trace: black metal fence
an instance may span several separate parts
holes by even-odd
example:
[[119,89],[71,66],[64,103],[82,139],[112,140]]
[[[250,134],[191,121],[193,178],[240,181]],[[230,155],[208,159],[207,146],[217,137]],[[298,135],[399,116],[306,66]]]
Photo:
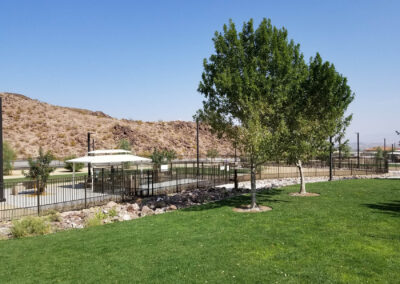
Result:
[[[91,178],[86,176],[59,178],[50,179],[44,192],[38,194],[38,185],[35,180],[9,181],[4,181],[4,194],[6,201],[0,203],[0,219],[11,219],[29,215],[42,214],[51,209],[62,211],[85,208],[96,205],[103,204],[110,201],[121,201],[137,196],[147,196],[178,192],[198,188],[206,188],[228,183],[250,181],[250,168],[244,163],[234,163],[226,161],[214,162],[200,162],[198,167],[196,161],[186,161],[184,162],[175,162],[155,168],[151,166],[139,169],[107,171],[103,169],[95,169]],[[341,160],[335,159],[332,164],[334,176],[347,176],[377,174],[388,172],[388,162],[373,159],[364,159],[359,162],[354,159]],[[299,178],[299,172],[296,166],[280,162],[266,163],[257,168],[257,179]],[[329,163],[321,161],[311,161],[303,165],[303,169],[305,177],[329,176]]]

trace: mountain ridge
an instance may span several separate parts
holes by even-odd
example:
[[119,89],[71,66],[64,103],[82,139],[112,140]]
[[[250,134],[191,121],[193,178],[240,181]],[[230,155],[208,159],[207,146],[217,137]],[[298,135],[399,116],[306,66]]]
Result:
[[[122,138],[131,141],[133,153],[147,155],[155,149],[174,149],[180,157],[193,157],[196,153],[196,126],[194,122],[177,120],[173,121],[144,122],[140,120],[116,119],[99,110],[94,111],[86,109],[68,107],[52,105],[21,94],[0,91],[0,95],[3,99],[3,139],[9,143],[16,152],[19,159],[37,155],[40,147],[53,152],[59,159],[71,155],[85,155],[87,147],[87,132],[93,133],[96,149],[114,149]],[[208,149],[217,149],[220,155],[233,155],[233,147],[227,139],[219,139],[211,133],[209,125],[200,124],[200,154],[205,155]]]

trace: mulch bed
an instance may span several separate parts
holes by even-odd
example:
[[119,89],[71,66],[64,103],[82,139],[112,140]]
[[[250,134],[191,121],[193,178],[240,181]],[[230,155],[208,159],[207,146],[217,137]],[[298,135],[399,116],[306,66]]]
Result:
[[264,206],[260,205],[255,208],[250,208],[250,205],[244,205],[242,206],[237,208],[233,208],[234,213],[235,212],[246,213],[255,213],[268,211],[272,210],[272,208],[267,206]]

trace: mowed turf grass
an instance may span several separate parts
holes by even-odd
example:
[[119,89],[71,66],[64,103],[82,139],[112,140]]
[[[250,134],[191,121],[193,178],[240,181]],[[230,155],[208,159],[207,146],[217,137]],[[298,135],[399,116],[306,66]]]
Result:
[[249,195],[220,202],[126,222],[118,223],[80,230],[73,230],[45,236],[0,242],[0,282],[31,283],[58,282],[83,283],[264,283],[278,282],[300,283],[361,282],[398,283],[400,278],[400,180],[349,180],[311,184],[307,185],[308,191],[321,193],[320,197],[288,197],[289,192],[297,191],[297,186],[262,192],[258,196],[258,203],[272,207],[272,211],[260,213],[237,213],[232,211],[232,207],[250,202]]

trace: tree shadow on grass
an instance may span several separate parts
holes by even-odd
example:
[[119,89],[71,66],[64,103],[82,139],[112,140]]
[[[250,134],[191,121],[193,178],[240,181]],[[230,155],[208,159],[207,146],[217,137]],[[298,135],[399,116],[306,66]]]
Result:
[[365,206],[372,209],[383,211],[382,213],[389,214],[395,217],[400,217],[400,200],[391,202],[386,203],[368,204],[362,204]]
[[[243,205],[250,204],[251,202],[251,194],[247,194],[245,195],[241,195],[219,201],[209,203],[197,206],[193,206],[188,208],[182,209],[182,211],[200,211],[214,209],[224,207],[233,207],[231,208],[239,207]],[[290,202],[288,201],[275,199],[273,196],[281,194],[282,189],[270,189],[257,192],[257,204],[261,204],[266,205],[276,202]]]

